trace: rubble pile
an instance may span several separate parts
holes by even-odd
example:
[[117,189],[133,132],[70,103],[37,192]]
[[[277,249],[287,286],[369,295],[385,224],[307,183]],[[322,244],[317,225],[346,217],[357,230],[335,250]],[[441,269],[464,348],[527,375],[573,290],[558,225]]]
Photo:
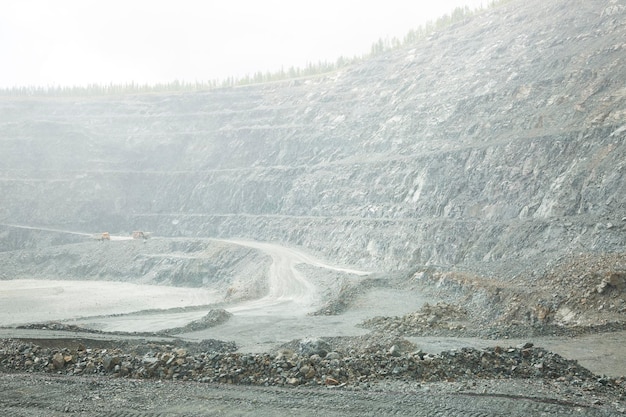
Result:
[[78,332],[93,333],[97,333],[101,334],[105,332],[99,330],[86,328],[81,326],[51,321],[52,322],[38,323],[33,323],[22,325],[16,326],[17,329],[37,329],[42,330],[65,331]]
[[164,330],[160,333],[168,335],[202,330],[222,324],[228,321],[233,315],[233,314],[223,309],[219,308],[220,309],[212,309],[202,318],[191,322],[184,326]]
[[613,254],[591,255],[580,254],[575,256],[570,256],[558,262],[548,271],[540,283],[541,289],[547,292],[555,288],[563,288],[559,296],[562,300],[562,307],[566,307],[573,312],[570,318],[565,317],[565,321],[580,321],[594,311],[596,315],[608,318],[619,317],[626,313],[626,254],[622,253]]
[[464,329],[467,318],[467,311],[460,307],[450,304],[441,302],[434,305],[424,304],[420,310],[400,317],[396,316],[394,317],[380,316],[369,319],[365,321],[361,324],[362,327],[384,333],[401,335],[406,336],[416,336],[428,334],[436,334],[440,335],[449,331],[455,332]]
[[5,372],[43,372],[70,375],[98,375],[144,379],[186,380],[204,382],[277,386],[331,386],[358,385],[388,379],[420,381],[445,381],[469,379],[543,378],[561,381],[580,386],[584,384],[598,388],[605,386],[622,388],[626,385],[624,381],[599,377],[572,361],[528,343],[517,347],[505,348],[498,347],[481,350],[469,348],[444,352],[434,355],[419,351],[403,352],[395,345],[387,349],[374,352],[355,352],[325,351],[329,345],[319,344],[312,350],[309,344],[299,351],[283,350],[275,354],[249,354],[230,352],[208,351],[200,353],[172,345],[152,346],[142,354],[133,353],[119,349],[92,349],[80,346],[74,349],[64,348],[46,348],[20,340],[3,340],[0,346],[0,368]]

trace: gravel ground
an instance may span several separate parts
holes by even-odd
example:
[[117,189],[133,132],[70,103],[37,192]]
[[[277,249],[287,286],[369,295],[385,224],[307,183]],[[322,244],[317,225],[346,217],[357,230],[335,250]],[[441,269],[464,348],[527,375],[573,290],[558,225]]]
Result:
[[189,382],[172,382],[84,377],[68,377],[51,375],[21,374],[0,374],[0,408],[3,416],[112,416],[116,417],[197,416],[277,416],[288,415],[311,416],[371,416],[392,415],[425,416],[612,416],[624,413],[624,403],[606,394],[588,392],[583,389],[546,381],[512,380],[481,381],[474,383],[447,383],[425,384],[392,382],[367,389],[325,388],[289,388],[238,386]]

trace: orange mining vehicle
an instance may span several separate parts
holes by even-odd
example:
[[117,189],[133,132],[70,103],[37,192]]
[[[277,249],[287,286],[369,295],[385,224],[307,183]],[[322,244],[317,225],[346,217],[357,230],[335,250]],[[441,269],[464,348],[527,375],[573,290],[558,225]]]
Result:
[[100,236],[99,240],[111,240],[110,233],[108,232],[103,232]]

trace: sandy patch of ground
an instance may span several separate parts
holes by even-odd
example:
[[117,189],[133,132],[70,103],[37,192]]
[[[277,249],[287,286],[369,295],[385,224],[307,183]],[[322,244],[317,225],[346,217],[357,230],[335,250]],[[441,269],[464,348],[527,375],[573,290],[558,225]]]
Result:
[[204,289],[131,284],[117,282],[40,280],[20,279],[0,282],[0,326],[11,326],[29,323],[73,319],[82,317],[117,314],[126,314],[142,310],[160,309],[211,304],[219,300],[216,291]]

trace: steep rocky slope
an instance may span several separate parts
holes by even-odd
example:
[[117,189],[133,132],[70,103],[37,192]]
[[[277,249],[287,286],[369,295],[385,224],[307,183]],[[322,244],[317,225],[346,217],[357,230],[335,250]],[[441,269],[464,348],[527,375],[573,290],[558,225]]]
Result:
[[531,2],[511,2],[440,31],[414,45],[369,59],[338,72],[314,78],[185,94],[154,94],[100,97],[25,97],[0,99],[0,223],[44,226],[83,231],[146,229],[163,236],[243,237],[301,245],[338,261],[383,270],[429,265],[467,269],[507,277],[537,269],[566,254],[620,252],[626,247],[626,42],[626,2],[613,0]]

